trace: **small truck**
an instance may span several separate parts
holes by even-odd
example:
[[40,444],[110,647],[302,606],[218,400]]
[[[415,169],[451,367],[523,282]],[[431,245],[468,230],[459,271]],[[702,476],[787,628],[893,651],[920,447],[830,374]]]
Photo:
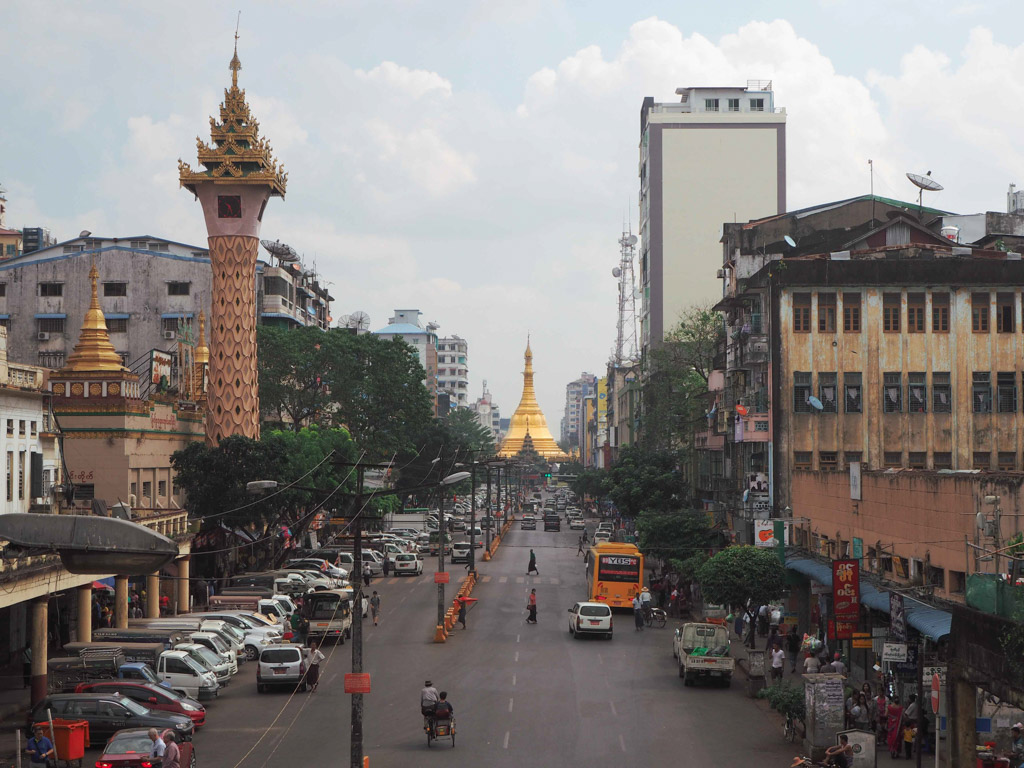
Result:
[[722,625],[711,623],[687,623],[676,630],[673,640],[673,655],[679,660],[678,673],[688,687],[698,680],[716,681],[727,687],[730,685],[735,666],[735,660],[730,657],[730,646],[727,629]]

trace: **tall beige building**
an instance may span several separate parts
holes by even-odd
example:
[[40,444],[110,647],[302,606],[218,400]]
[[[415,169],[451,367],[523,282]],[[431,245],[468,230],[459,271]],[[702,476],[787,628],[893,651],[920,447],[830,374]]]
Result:
[[684,309],[696,302],[720,299],[723,285],[715,278],[721,267],[722,222],[743,221],[782,213],[786,206],[785,112],[775,107],[771,81],[749,81],[746,87],[678,88],[679,103],[655,103],[651,96],[644,99],[641,110],[641,134],[639,158],[642,310],[641,315],[641,343],[644,353],[677,323]]

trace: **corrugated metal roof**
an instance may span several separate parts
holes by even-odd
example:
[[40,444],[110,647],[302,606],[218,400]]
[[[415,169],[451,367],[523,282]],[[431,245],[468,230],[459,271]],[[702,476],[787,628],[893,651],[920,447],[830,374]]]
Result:
[[397,323],[386,326],[386,327],[374,332],[379,335],[388,334],[403,335],[426,334],[429,332],[425,329],[408,323]]
[[[908,624],[926,636],[936,641],[949,634],[951,626],[951,614],[913,599],[906,599],[904,604]],[[829,565],[812,559],[786,555],[786,568],[796,571],[822,584],[832,586],[832,570]],[[888,613],[890,605],[890,590],[881,590],[869,582],[861,578],[861,599],[863,603],[876,610]]]

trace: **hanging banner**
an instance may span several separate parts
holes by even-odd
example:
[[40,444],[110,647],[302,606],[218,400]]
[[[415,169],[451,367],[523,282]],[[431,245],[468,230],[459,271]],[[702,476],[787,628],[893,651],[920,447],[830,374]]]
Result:
[[833,560],[833,613],[837,619],[855,623],[859,620],[860,608],[859,563],[855,560]]
[[890,592],[890,626],[889,635],[892,640],[898,643],[906,643],[908,638],[905,609],[903,596],[895,592]]

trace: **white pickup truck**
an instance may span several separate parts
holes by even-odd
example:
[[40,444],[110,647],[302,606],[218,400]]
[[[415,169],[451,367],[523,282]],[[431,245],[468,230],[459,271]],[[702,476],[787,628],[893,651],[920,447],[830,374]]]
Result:
[[727,629],[722,625],[710,623],[687,623],[676,630],[673,640],[673,655],[679,660],[678,673],[686,686],[693,685],[696,680],[717,681],[726,686],[730,685],[736,661],[729,656],[730,647]]

